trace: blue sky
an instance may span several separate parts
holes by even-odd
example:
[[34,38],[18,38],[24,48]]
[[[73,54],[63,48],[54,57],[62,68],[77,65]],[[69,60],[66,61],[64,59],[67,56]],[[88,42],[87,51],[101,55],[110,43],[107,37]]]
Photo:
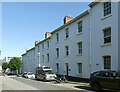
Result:
[[45,32],[53,31],[55,29],[62,25],[63,25],[63,19],[65,15],[69,15],[73,17],[73,18],[77,16],[86,10],[89,9],[88,4],[91,2],[77,2],[73,3],[68,2],[64,3],[60,2],[45,2],[47,3],[39,2],[9,2],[10,3],[6,2],[2,3],[2,57],[9,56],[20,56],[24,53],[26,48],[30,48],[34,46],[35,39],[36,40],[43,40]]

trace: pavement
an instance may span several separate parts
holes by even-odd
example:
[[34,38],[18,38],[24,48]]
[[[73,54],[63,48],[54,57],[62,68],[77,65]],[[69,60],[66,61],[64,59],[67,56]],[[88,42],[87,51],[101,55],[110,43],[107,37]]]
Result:
[[0,92],[2,91],[2,76],[0,76]]

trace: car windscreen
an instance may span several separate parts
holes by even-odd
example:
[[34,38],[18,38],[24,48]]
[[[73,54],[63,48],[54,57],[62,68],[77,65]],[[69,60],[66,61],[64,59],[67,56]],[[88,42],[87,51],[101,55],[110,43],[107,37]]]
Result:
[[28,73],[28,75],[32,75],[34,73]]
[[45,69],[52,69],[49,67],[42,67]]
[[28,73],[23,73],[23,75],[27,74]]
[[49,70],[50,71],[45,71],[45,74],[55,74],[53,72]]

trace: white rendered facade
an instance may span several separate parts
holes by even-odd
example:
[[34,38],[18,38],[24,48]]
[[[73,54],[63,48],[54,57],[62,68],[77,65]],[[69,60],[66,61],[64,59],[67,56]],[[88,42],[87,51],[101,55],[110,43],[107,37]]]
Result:
[[[111,14],[110,14],[106,16],[104,16],[103,11],[104,7],[103,9],[103,3],[97,3],[96,5],[92,6],[91,11],[91,31],[90,29],[91,35],[91,71],[95,71],[97,70],[104,69],[104,60],[103,60],[105,56],[110,56],[111,58],[111,69],[116,70],[120,70],[119,68],[120,66],[118,63],[120,62],[118,59],[119,57],[118,58],[119,53],[118,55],[118,50],[119,44],[118,46],[119,41],[118,36],[120,36],[120,35],[118,35],[119,30],[118,27],[119,27],[118,24],[119,19],[118,21],[118,19],[120,16],[118,16],[118,12],[120,12],[120,11],[117,10],[120,8],[120,7],[117,6],[120,5],[120,3],[114,2],[112,2],[111,5]],[[104,43],[104,30],[108,29],[109,27],[111,30],[111,41],[107,43]]]
[[34,47],[32,48],[31,49],[26,51],[26,53],[22,55],[22,72],[31,72],[35,73],[36,64],[35,66],[36,62],[35,64],[35,48]]
[[[120,28],[118,25],[120,22],[120,12],[118,12],[120,8],[120,3],[114,2],[115,3],[112,2],[110,8],[111,6],[111,10],[110,15],[108,11],[104,16],[104,3],[96,3],[90,4],[91,9],[78,16],[62,26],[52,32],[51,31],[51,36],[45,39],[36,45],[34,49],[32,49],[34,53],[33,54],[31,50],[28,54],[23,54],[23,67],[24,65],[23,71],[31,71],[35,72],[35,67],[39,66],[39,62],[41,66],[45,65],[47,66],[51,66],[54,72],[59,74],[82,78],[89,78],[90,73],[97,70],[105,69],[109,68],[115,70],[120,70],[120,58],[118,57],[119,53],[119,47],[120,43],[118,39],[120,36],[119,37],[120,31],[119,33]],[[104,35],[106,31],[109,31],[107,35],[109,36]],[[32,58],[29,60],[27,60],[27,57]],[[39,54],[37,53],[40,53],[40,57],[39,59]],[[33,61],[29,62],[29,61],[33,59]],[[81,26],[80,22],[81,24],[82,22],[82,28]],[[79,25],[80,23],[79,28],[78,27],[78,23]],[[109,30],[105,29],[110,29],[110,32]],[[30,67],[34,67],[34,68],[30,68]],[[109,63],[106,62],[110,61],[109,62]]]

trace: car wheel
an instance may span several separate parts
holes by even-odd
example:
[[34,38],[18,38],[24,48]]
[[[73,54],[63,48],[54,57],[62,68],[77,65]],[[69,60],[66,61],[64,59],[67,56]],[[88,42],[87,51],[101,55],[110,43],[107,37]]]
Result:
[[93,85],[92,83],[92,89],[95,91],[100,91],[101,89],[100,85],[98,83],[94,83]]
[[46,78],[44,78],[43,81],[46,82]]
[[37,76],[36,77],[36,78],[34,79],[39,80]]

